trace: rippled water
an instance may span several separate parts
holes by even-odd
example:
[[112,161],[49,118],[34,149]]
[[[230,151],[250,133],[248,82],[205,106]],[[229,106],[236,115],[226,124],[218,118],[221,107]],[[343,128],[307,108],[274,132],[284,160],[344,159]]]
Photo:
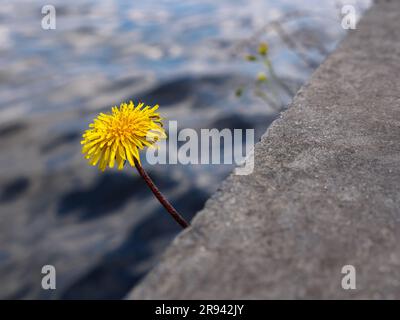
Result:
[[[127,99],[142,100],[150,104],[158,103],[165,118],[178,121],[179,128],[254,128],[258,139],[298,88],[345,35],[340,23],[340,1],[257,0],[175,0],[117,1],[95,0],[51,1],[57,11],[57,30],[41,30],[41,1],[3,1],[0,7],[0,146],[3,151],[0,155],[0,297],[79,298],[122,298],[156,262],[160,254],[179,230],[164,212],[132,170],[102,174],[87,165],[80,155],[80,135],[95,114]],[[148,168],[151,175],[183,214],[189,218],[203,207],[205,201],[232,169],[231,165],[200,166],[160,165]],[[276,73],[289,90],[274,82],[265,91],[276,91],[282,103],[272,106],[253,95],[253,83],[261,65],[246,61],[243,56],[254,53],[260,41],[268,41],[270,48],[270,57]],[[57,267],[58,287],[56,293],[40,289],[41,266],[51,263]],[[345,1],[353,3],[359,15],[370,5],[371,0]],[[242,97],[235,97],[235,89],[247,85]]]

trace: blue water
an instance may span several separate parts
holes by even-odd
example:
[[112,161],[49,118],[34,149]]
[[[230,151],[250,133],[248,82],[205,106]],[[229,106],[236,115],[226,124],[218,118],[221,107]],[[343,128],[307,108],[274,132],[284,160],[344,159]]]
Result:
[[[271,22],[296,12],[304,13],[304,18],[299,17],[282,22],[289,33],[300,32],[304,25],[311,25],[320,37],[316,42],[329,53],[346,32],[341,28],[339,19],[340,11],[335,5],[341,1],[315,1],[285,0],[278,1],[270,0],[251,1],[243,0],[232,0],[213,1],[207,0],[123,1],[53,1],[57,14],[57,30],[41,30],[41,1],[3,1],[0,11],[1,18],[0,41],[2,76],[0,94],[0,110],[16,108],[15,115],[9,110],[8,117],[17,117],[22,111],[35,112],[80,109],[97,109],[120,101],[132,96],[145,85],[152,87],[155,83],[188,74],[199,75],[221,73],[238,73],[244,75],[253,75],[255,68],[240,58],[255,47],[257,41],[241,48],[241,45]],[[303,67],[299,58],[283,42],[273,30],[265,30],[259,38],[270,42],[271,58],[282,76],[295,75],[299,82],[304,81],[312,70]],[[311,42],[303,42],[300,49],[319,63],[325,57],[315,52]],[[118,81],[130,81],[130,94],[112,89]],[[370,0],[354,1],[360,15],[369,4]]]

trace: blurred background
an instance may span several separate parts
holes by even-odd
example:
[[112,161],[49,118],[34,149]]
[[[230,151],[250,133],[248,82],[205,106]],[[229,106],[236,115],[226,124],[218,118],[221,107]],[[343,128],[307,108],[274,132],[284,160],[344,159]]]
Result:
[[[155,199],[133,168],[126,167],[124,171],[109,170],[103,173],[88,165],[81,154],[81,135],[93,117],[115,105],[130,99],[160,106],[160,113],[168,120],[177,120],[179,129],[186,128],[254,128],[257,141],[270,124],[288,104],[299,87],[307,81],[313,71],[337,45],[347,32],[341,26],[341,7],[345,4],[353,4],[359,16],[371,5],[371,0],[338,1],[334,0],[145,0],[101,0],[39,1],[3,0],[0,9],[0,298],[80,299],[123,298],[157,262],[164,250],[180,229]],[[206,200],[233,169],[232,165],[150,165],[143,164],[159,187],[186,218],[191,219],[204,205]],[[257,77],[266,70],[256,53],[261,42],[267,42],[269,46],[268,56],[277,77],[262,81]],[[54,265],[57,272],[57,290],[41,289],[41,268],[47,264]],[[43,30],[41,9],[46,3],[56,7],[56,30]]]

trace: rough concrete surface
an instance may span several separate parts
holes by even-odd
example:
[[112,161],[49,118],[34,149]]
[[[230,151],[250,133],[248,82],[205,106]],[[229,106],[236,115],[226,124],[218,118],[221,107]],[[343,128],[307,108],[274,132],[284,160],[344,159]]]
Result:
[[[230,176],[194,220],[191,228],[177,237],[159,264],[127,298],[135,299],[220,299],[365,298],[400,298],[400,31],[400,1],[380,1],[372,7],[339,47],[316,71],[307,85],[299,91],[291,106],[269,129],[255,148],[255,172],[247,176]],[[342,290],[342,267],[349,264],[356,268],[356,290]]]

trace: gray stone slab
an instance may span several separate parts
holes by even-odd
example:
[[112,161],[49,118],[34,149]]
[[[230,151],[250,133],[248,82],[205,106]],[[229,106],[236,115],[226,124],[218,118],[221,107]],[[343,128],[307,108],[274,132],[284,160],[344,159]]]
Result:
[[[377,298],[400,298],[400,24],[400,1],[380,1],[368,11],[355,30],[351,32],[335,52],[318,68],[307,85],[299,91],[290,107],[268,130],[255,148],[255,172],[247,176],[230,176],[194,220],[192,228],[179,235],[165,254],[161,262],[128,297],[134,299],[206,299]],[[343,290],[341,286],[341,268],[349,263],[356,268],[356,290]]]

